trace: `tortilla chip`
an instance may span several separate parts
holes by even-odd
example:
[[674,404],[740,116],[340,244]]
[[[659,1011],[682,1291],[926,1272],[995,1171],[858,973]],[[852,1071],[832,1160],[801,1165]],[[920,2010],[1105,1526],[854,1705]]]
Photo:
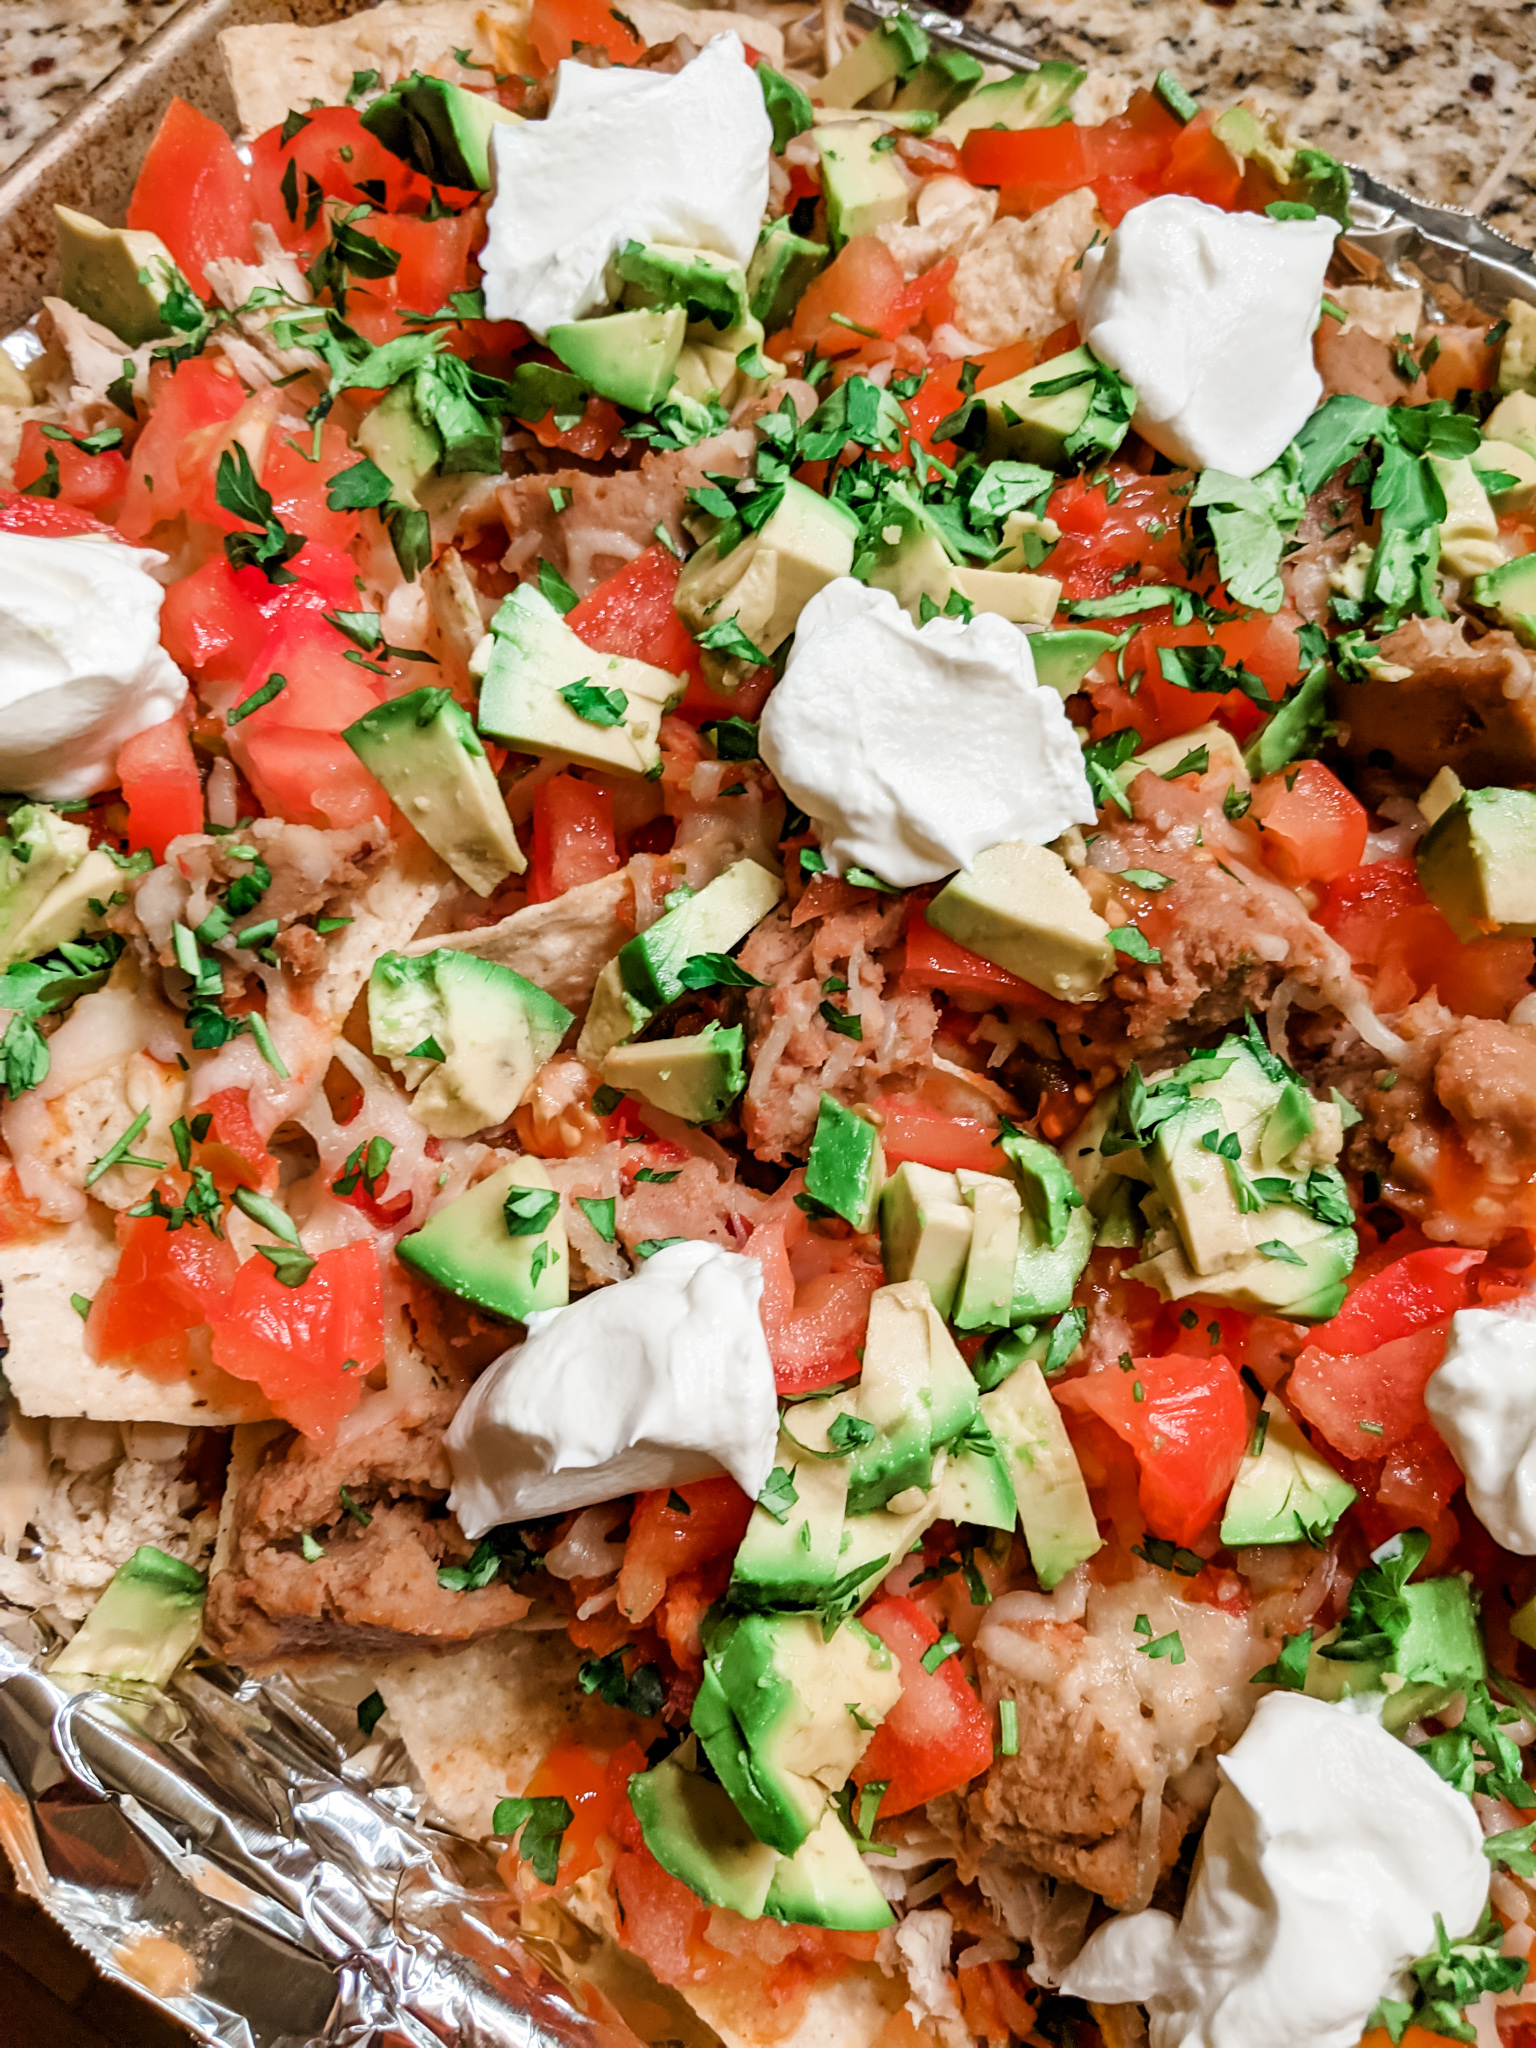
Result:
[[721,9],[697,8],[672,0],[635,0],[622,9],[647,44],[664,43],[683,33],[700,46],[715,35],[734,30],[742,41],[775,68],[781,68],[784,61],[783,31],[768,20],[754,15]]
[[465,931],[447,932],[413,942],[402,950],[412,955],[449,947],[510,968],[574,1011],[585,1010],[601,969],[634,934],[634,889],[627,869],[622,869],[568,889],[558,897],[525,907],[493,925]]

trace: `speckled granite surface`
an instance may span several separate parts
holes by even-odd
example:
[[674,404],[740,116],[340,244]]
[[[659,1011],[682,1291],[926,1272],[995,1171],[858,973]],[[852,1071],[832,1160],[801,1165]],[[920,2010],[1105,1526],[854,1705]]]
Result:
[[[1471,207],[1509,234],[1536,243],[1536,0],[1258,0],[1061,0],[1055,5],[1019,0],[975,0],[970,18],[1037,56],[1072,56],[1093,65],[1149,75],[1166,64],[1201,98],[1221,102],[1248,93],[1286,115],[1295,132],[1432,201]],[[179,6],[182,0],[0,0],[0,168],[14,160]]]

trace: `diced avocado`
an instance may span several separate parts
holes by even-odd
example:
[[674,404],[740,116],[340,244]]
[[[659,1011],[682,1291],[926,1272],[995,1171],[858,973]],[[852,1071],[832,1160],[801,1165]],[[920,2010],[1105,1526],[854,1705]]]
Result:
[[1512,441],[1485,438],[1469,458],[1496,511],[1502,515],[1527,511],[1536,500],[1536,453]]
[[980,1397],[981,1414],[997,1445],[1009,1461],[1021,1526],[1040,1585],[1049,1590],[1102,1546],[1085,1483],[1059,1409],[1037,1361],[1026,1359],[997,1387]]
[[1458,1576],[1419,1580],[1402,1588],[1410,1619],[1389,1663],[1333,1659],[1327,1655],[1332,1633],[1313,1643],[1304,1689],[1311,1696],[1331,1701],[1384,1690],[1381,1720],[1388,1732],[1399,1733],[1413,1722],[1438,1712],[1456,1696],[1487,1677],[1487,1666],[1474,1597],[1466,1582]]
[[117,866],[103,849],[91,849],[89,829],[44,805],[30,804],[16,808],[0,841],[0,967],[36,957],[101,925],[102,915],[90,908],[92,900],[104,904],[121,886]]
[[695,1770],[684,1769],[675,1752],[650,1770],[629,1778],[629,1797],[646,1846],[661,1866],[707,1903],[753,1919],[761,1916],[777,1870],[785,1867],[776,1851],[755,1838],[722,1785]]
[[1349,227],[1351,186],[1347,168],[1325,152],[1308,147],[1290,148],[1248,104],[1240,103],[1217,118],[1212,132],[1244,165],[1244,178],[1238,202],[1245,210],[1257,211],[1276,199],[1303,203]]
[[827,73],[817,92],[824,107],[854,108],[885,85],[907,77],[928,59],[931,45],[925,31],[904,11],[876,25],[862,41],[852,47]]
[[488,897],[510,875],[525,872],[526,862],[499,788],[471,719],[446,688],[419,689],[376,707],[342,732],[345,740],[420,835],[477,894]]
[[598,1067],[612,1047],[644,1028],[657,1013],[685,992],[680,970],[696,955],[729,952],[775,907],[784,891],[783,880],[753,860],[745,859],[732,864],[698,893],[690,895],[623,947],[600,973],[577,1050],[587,1063]]
[[732,619],[764,657],[772,656],[793,631],[804,606],[827,584],[850,573],[859,529],[857,519],[848,508],[792,480],[785,484],[783,498],[759,531],[736,539],[735,545],[722,553],[723,534],[707,541],[686,564],[678,580],[675,603],[679,616],[695,635]]
[[134,348],[178,331],[163,310],[173,292],[184,299],[192,313],[201,309],[162,238],[148,230],[110,227],[67,207],[54,205],[61,297]]
[[770,335],[787,326],[806,288],[825,265],[831,253],[828,245],[795,235],[787,215],[770,223],[762,232],[747,273],[750,311]]
[[1494,611],[1525,646],[1536,646],[1536,555],[1517,556],[1498,568],[1477,576],[1473,585],[1473,597],[1478,604]]
[[1470,577],[1498,569],[1504,559],[1497,516],[1474,465],[1468,459],[1429,456],[1429,465],[1444,494],[1447,510],[1440,524],[1442,564],[1455,575]]
[[152,1546],[143,1545],[118,1569],[96,1600],[85,1621],[49,1667],[51,1676],[75,1675],[124,1680],[164,1687],[200,1638],[207,1583],[203,1573]]
[[1005,1129],[1001,1148],[1012,1169],[1026,1211],[1037,1236],[1053,1248],[1059,1247],[1067,1236],[1073,1212],[1083,1206],[1083,1199],[1063,1159],[1053,1148],[1021,1131]]
[[477,93],[430,75],[415,72],[379,96],[360,116],[361,123],[383,146],[433,183],[459,189],[491,190],[493,179],[490,157],[491,136],[498,125],[519,122],[522,117],[504,108],[488,94]]
[[892,104],[896,111],[931,111],[941,115],[947,115],[981,84],[984,73],[981,63],[964,51],[939,45],[931,47],[926,60],[898,91]]
[[1093,1248],[1096,1224],[1086,1207],[1073,1210],[1060,1243],[1052,1246],[1046,1231],[1036,1224],[1026,1207],[1021,1219],[1019,1250],[1015,1268],[1013,1300],[1009,1319],[1015,1326],[1064,1312],[1071,1305],[1072,1295]]
[[845,1621],[826,1639],[818,1616],[752,1614],[706,1624],[704,1676],[691,1721],[710,1761],[755,1835],[789,1857],[819,1825],[831,1793],[841,1788],[901,1691],[900,1674],[888,1649],[856,1621]]
[[894,1914],[862,1859],[857,1845],[832,1809],[794,1855],[778,1861],[764,1908],[764,1914],[790,1923],[853,1931],[876,1931],[893,1924]]
[[[1215,1148],[1230,1131],[1244,1142],[1263,1128],[1253,1095],[1240,1092],[1242,1081],[1254,1082],[1252,1063],[1247,1061],[1225,1079],[1236,1084],[1217,1098],[1192,1101],[1187,1110],[1160,1123],[1144,1155],[1153,1183],[1167,1207],[1191,1268],[1199,1274],[1216,1273],[1244,1256],[1254,1244],[1247,1210],[1240,1206],[1227,1160]],[[1274,1091],[1263,1091],[1263,1075],[1257,1076],[1259,1103],[1274,1100]]]
[[859,1600],[866,1598],[877,1580],[917,1546],[924,1531],[939,1518],[948,1453],[935,1454],[932,1482],[927,1492],[900,1501],[899,1505],[846,1519],[841,1542],[839,1585],[851,1596],[856,1591]]
[[756,1504],[733,1564],[728,1600],[735,1608],[756,1609],[811,1607],[835,1583],[842,1569],[841,1548],[848,1483],[848,1460],[828,1438],[828,1426],[840,1415],[852,1412],[853,1404],[846,1395],[831,1401],[792,1404],[778,1442],[776,1465],[788,1473],[795,1497],[782,1516]]
[[663,712],[682,692],[677,676],[632,658],[599,654],[579,638],[552,603],[529,583],[511,592],[495,615],[477,715],[480,730],[521,751],[560,757],[601,770],[643,776],[660,762],[658,735]]
[[1251,773],[1242,753],[1231,733],[1220,725],[1209,723],[1151,747],[1134,756],[1115,773],[1122,790],[1128,790],[1140,773],[1149,772],[1161,778],[1169,775],[1193,754],[1205,753],[1208,766],[1200,772],[1218,772],[1228,776],[1233,786],[1245,790],[1251,788]]
[[745,1086],[742,1025],[726,1027],[714,1020],[701,1033],[616,1047],[605,1056],[601,1072],[608,1085],[635,1095],[660,1110],[694,1124],[712,1123],[725,1115]]
[[1044,625],[1054,617],[1059,606],[1062,587],[1058,579],[1017,570],[1001,570],[959,564],[951,570],[950,586],[970,603],[975,612],[997,615],[1017,625]]
[[1274,1107],[1267,1115],[1259,1142],[1259,1162],[1267,1169],[1282,1165],[1317,1128],[1317,1104],[1299,1081],[1287,1081]]
[[414,398],[411,378],[394,385],[363,419],[354,437],[357,448],[377,465],[391,481],[393,500],[409,508],[418,509],[417,488],[435,471],[444,454],[443,442],[435,428],[420,416]]
[[1500,394],[1529,393],[1536,389],[1536,307],[1522,300],[1512,299],[1506,303],[1505,316],[1508,324],[1501,343],[1496,387]]
[[1262,1404],[1263,1432],[1256,1455],[1251,1444],[1242,1461],[1225,1505],[1220,1530],[1221,1542],[1233,1546],[1324,1540],[1356,1497],[1356,1490],[1312,1448],[1283,1406],[1270,1396]]
[[1016,569],[977,568],[956,561],[939,524],[916,496],[898,484],[886,496],[878,542],[857,561],[857,574],[873,588],[889,590],[917,624],[921,624],[934,606],[943,612],[957,592],[977,612],[996,614],[1022,626],[1049,623],[1058,609],[1061,587],[1057,580]]
[[1351,1227],[1319,1225],[1301,1211],[1276,1205],[1262,1210],[1252,1219],[1265,1230],[1264,1245],[1284,1247],[1291,1257],[1283,1260],[1275,1250],[1260,1250],[1244,1260],[1207,1275],[1194,1272],[1173,1229],[1154,1227],[1150,1199],[1143,1204],[1149,1226],[1140,1264],[1127,1269],[1131,1276],[1154,1286],[1166,1301],[1197,1295],[1260,1314],[1277,1314],[1294,1321],[1328,1320],[1342,1305],[1359,1246]]
[[1018,1189],[1004,1177],[963,1170],[957,1175],[963,1200],[973,1213],[973,1224],[964,1274],[953,1310],[954,1325],[961,1330],[992,1329],[1009,1323],[1020,1228],[1021,1204]]
[[721,254],[700,248],[642,244],[631,240],[613,259],[613,269],[625,286],[622,302],[629,307],[682,307],[689,323],[708,322],[713,329],[735,328],[748,318],[747,283],[742,271]]
[[649,412],[665,397],[673,385],[675,368],[684,340],[688,316],[682,307],[620,311],[551,327],[547,337],[548,345],[561,362],[600,395],[636,411]]
[[939,1519],[1011,1532],[1017,1518],[1017,1500],[1008,1456],[1002,1451],[981,1418],[951,1448],[936,1489]]
[[1076,693],[1101,656],[1116,650],[1120,644],[1119,636],[1090,629],[1070,629],[1031,635],[1029,643],[1037,679],[1042,684],[1057,691],[1064,700]]
[[[1118,375],[1099,362],[1086,347],[1079,347],[994,385],[978,395],[986,415],[986,452],[989,458],[1009,458],[1038,463],[1058,470],[1112,454],[1124,438],[1135,406],[1134,392]],[[1100,399],[1104,386],[1120,393],[1124,401],[1106,410]]]
[[527,1156],[515,1159],[434,1213],[421,1229],[402,1238],[396,1248],[400,1259],[435,1285],[498,1317],[523,1323],[533,1311],[565,1306],[569,1300],[570,1265],[566,1236],[556,1199],[542,1230],[510,1230],[509,1223],[525,1221],[507,1206],[517,1189],[553,1192],[548,1175],[539,1159]]
[[1441,765],[1418,799],[1418,807],[1428,826],[1432,826],[1445,811],[1449,809],[1463,793],[1464,786],[1453,768],[1448,765]]
[[463,951],[445,948],[412,958],[388,951],[374,962],[367,994],[373,1052],[389,1059],[413,1089],[412,1112],[435,1137],[464,1137],[507,1120],[515,1111],[540,1067],[557,1049],[573,1019],[571,1013],[540,988],[508,968]]
[[1487,788],[1465,791],[1441,813],[1417,847],[1417,868],[1423,888],[1463,942],[1497,934],[1510,938],[1536,936],[1536,793],[1521,789]]
[[1069,102],[1088,74],[1076,65],[1055,61],[1042,64],[1036,69],[982,85],[947,116],[938,129],[938,135],[958,146],[975,129],[1019,130],[1053,125],[1065,112]]
[[863,1233],[875,1228],[876,1206],[885,1176],[878,1126],[871,1117],[823,1092],[816,1127],[805,1171],[805,1192]]
[[[857,1398],[857,1414],[876,1434],[856,1447],[849,1458],[847,1513],[851,1516],[867,1514],[916,1489],[925,1493],[932,1481],[934,1441],[933,1338],[936,1324],[928,1292],[921,1282],[906,1281],[881,1288],[872,1295]],[[785,1421],[790,1433],[800,1437],[800,1417],[793,1412]]]
[[972,1214],[962,1199],[956,1174],[908,1161],[901,1164],[887,1181],[879,1200],[882,1249],[886,1273],[892,1281],[919,1280],[925,1282],[939,1316],[948,1316],[963,1278],[972,1232]]
[[1091,1001],[1112,971],[1115,958],[1105,923],[1060,855],[1045,847],[1014,840],[989,849],[978,855],[969,873],[958,873],[934,898],[926,910],[929,923],[965,947],[1065,1002]]
[[1485,445],[1511,443],[1536,457],[1536,394],[1525,390],[1519,390],[1504,396],[1482,424]]
[[871,234],[881,225],[902,220],[906,214],[911,194],[907,178],[892,149],[880,146],[888,131],[878,120],[833,123],[816,130],[828,230],[834,249],[857,236]]
[[[977,1424],[980,1415],[976,1382],[947,1327],[930,1300],[927,1309],[930,1332],[929,1374],[930,1442],[936,1453],[957,1443]],[[866,1346],[864,1365],[868,1372],[869,1352]]]

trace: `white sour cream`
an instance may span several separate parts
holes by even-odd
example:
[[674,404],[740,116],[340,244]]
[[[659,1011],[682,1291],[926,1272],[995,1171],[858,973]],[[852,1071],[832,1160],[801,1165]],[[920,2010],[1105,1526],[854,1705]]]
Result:
[[1467,1309],[1454,1314],[1443,1360],[1426,1385],[1424,1403],[1465,1478],[1468,1503],[1489,1533],[1504,1548],[1521,1555],[1536,1555],[1536,1321],[1497,1310]]
[[455,1482],[449,1503],[470,1538],[507,1522],[580,1508],[633,1492],[729,1472],[755,1500],[772,1470],[778,1422],[773,1369],[759,1316],[763,1277],[759,1261],[703,1243],[686,1242],[655,1252],[632,1278],[591,1292],[567,1308],[531,1315],[526,1342],[502,1355],[474,1385],[445,1438]]
[[498,126],[492,138],[496,190],[481,258],[487,313],[492,319],[516,319],[540,336],[605,304],[604,270],[611,257],[630,239],[710,249],[745,268],[754,250],[767,200],[772,133],[759,84],[736,33],[719,34],[677,75],[562,61],[548,119]]
[[1274,1694],[1262,1700],[1246,1733],[1218,1763],[1222,1778],[1199,1850],[1182,1920],[1152,1909],[1110,1921],[1097,1930],[1062,1980],[1066,1993],[1105,2004],[1140,2000],[1149,2006],[1151,2048],[1353,2048],[1380,1997],[1401,1994],[1400,1975],[1410,1961],[1435,1947],[1437,1912],[1453,1939],[1472,1931],[1487,1904],[1489,1872],[1474,1806],[1371,1718],[1295,1694]]
[[1338,229],[1332,220],[1279,221],[1251,213],[1229,213],[1188,197],[1168,195],[1135,207],[1101,246],[1084,257],[1079,327],[1089,349],[1128,378],[1137,391],[1136,431],[1174,463],[1251,478],[1277,458],[1305,421],[1323,392],[1311,350],[1327,266]]
[[169,717],[186,697],[187,681],[159,643],[159,618],[164,592],[151,570],[166,563],[166,556],[104,539],[0,533],[0,789],[52,802],[78,801],[114,784],[118,751],[127,738]]
[[1073,823],[1090,823],[1096,815],[1078,741],[1057,693],[1037,683],[1028,636],[997,615],[981,614],[970,623],[942,616],[917,627],[892,594],[843,577],[826,586],[803,608],[786,672],[767,701],[760,727],[760,753],[791,800],[815,820],[831,871],[858,865],[899,888],[910,888],[969,867],[980,852],[1010,839],[1046,844]]

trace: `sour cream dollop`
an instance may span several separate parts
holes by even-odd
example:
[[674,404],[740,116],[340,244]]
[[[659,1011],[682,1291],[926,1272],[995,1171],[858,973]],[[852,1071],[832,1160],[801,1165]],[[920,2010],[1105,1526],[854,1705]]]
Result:
[[1058,694],[1037,682],[1028,636],[997,615],[981,614],[969,623],[942,616],[917,627],[892,594],[843,577],[826,586],[803,609],[785,674],[767,701],[760,728],[760,752],[787,795],[819,825],[823,852],[833,873],[858,865],[899,888],[914,887],[969,867],[980,852],[1008,840],[1046,844],[1073,823],[1090,823],[1096,814],[1077,739]]
[[760,86],[735,32],[718,35],[678,74],[561,62],[554,101],[546,120],[498,126],[492,137],[496,191],[481,259],[488,317],[519,320],[538,335],[605,304],[604,268],[628,240],[709,249],[745,268],[753,252],[767,201],[772,132]]
[[1101,246],[1085,255],[1078,327],[1092,352],[1127,377],[1138,393],[1134,427],[1149,443],[1175,463],[1251,478],[1277,458],[1317,404],[1323,388],[1311,352],[1325,275],[1338,227],[1332,220],[1278,221],[1253,213],[1230,213],[1188,197],[1168,194],[1134,208]]
[[1468,1503],[1496,1543],[1519,1555],[1536,1555],[1536,1319],[1485,1309],[1467,1309],[1454,1314],[1443,1360],[1426,1385],[1424,1403],[1465,1478]]
[[187,681],[159,643],[159,618],[164,592],[151,570],[167,562],[163,554],[94,538],[0,533],[0,789],[52,802],[77,801],[113,785],[120,746],[131,736],[169,717],[186,696]]
[[1435,1947],[1437,1912],[1453,1940],[1473,1930],[1486,1906],[1490,1873],[1473,1804],[1370,1717],[1299,1695],[1274,1694],[1262,1700],[1246,1734],[1217,1764],[1222,1777],[1199,1850],[1182,1920],[1153,1909],[1110,1921],[1097,1930],[1062,1980],[1066,1994],[1101,2002],[1143,2001],[1149,2006],[1151,2048],[1352,2048],[1381,1996],[1398,1994],[1405,1965]]
[[526,1342],[502,1355],[474,1385],[445,1438],[455,1481],[449,1504],[471,1539],[509,1521],[568,1511],[634,1492],[729,1472],[755,1500],[771,1472],[779,1420],[773,1371],[759,1312],[764,1282],[758,1260],[695,1241],[655,1252],[632,1278],[591,1292],[566,1308],[530,1315]]

